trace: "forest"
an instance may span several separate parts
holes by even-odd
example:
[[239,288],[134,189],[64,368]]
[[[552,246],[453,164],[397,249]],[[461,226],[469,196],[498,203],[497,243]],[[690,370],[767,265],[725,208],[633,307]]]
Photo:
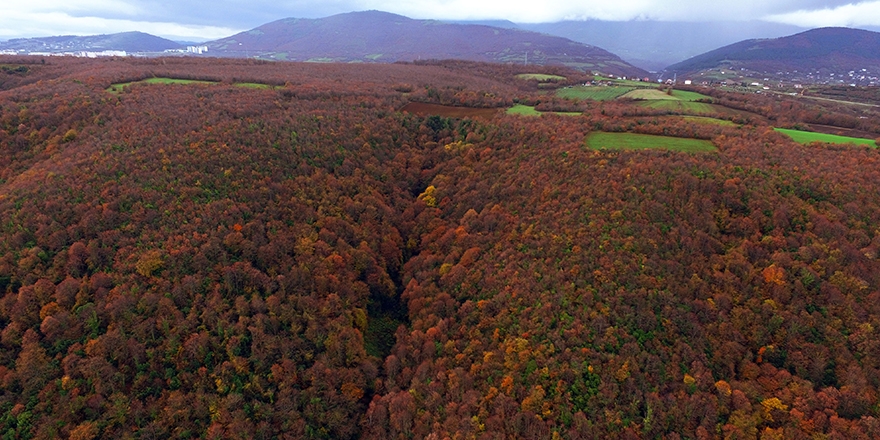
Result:
[[[188,438],[393,439],[880,439],[880,151],[856,144],[798,143],[773,128],[834,127],[880,139],[880,112],[871,107],[694,88],[726,111],[699,117],[626,100],[599,101],[563,99],[528,75],[565,76],[554,88],[584,83],[591,77],[565,68],[444,61],[359,65],[178,58],[100,59],[0,57],[0,435],[4,439]],[[590,148],[587,137],[599,133],[625,133],[707,141],[712,151]],[[534,106],[540,117],[506,113],[514,105]],[[147,78],[205,81],[148,83]],[[490,110],[456,115],[455,108]],[[416,102],[423,112],[402,110]]]

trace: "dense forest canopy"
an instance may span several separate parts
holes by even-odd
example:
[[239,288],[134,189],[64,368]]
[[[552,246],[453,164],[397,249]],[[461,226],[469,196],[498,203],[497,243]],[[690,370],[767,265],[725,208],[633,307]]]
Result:
[[[379,65],[268,63],[249,60],[46,60],[6,57],[0,77],[0,431],[3,438],[879,438],[880,418],[880,153],[865,146],[796,143],[772,127],[833,126],[880,137],[880,121],[872,111],[778,97],[701,91],[728,110],[717,119],[690,117],[625,101],[592,102],[560,99],[518,74],[565,76],[559,88],[591,80],[565,69],[455,62]],[[584,140],[599,131],[708,140],[718,151],[694,154],[667,150],[593,150]],[[451,114],[417,114],[400,110],[414,101],[452,108]],[[538,118],[504,113],[514,103],[546,112]],[[460,107],[499,109],[486,117],[455,117]],[[201,79],[212,83],[148,84],[147,78]]]

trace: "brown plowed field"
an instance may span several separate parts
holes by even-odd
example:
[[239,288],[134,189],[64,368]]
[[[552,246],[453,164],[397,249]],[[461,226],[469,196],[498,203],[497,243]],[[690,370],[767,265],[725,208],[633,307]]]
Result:
[[496,108],[480,108],[462,107],[448,106],[415,102],[411,102],[400,110],[423,116],[436,115],[438,116],[460,118],[469,117],[474,117],[491,118],[500,110]]

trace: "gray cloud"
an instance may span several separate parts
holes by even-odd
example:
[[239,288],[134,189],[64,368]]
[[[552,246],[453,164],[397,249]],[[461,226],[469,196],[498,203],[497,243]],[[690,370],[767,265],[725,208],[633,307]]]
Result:
[[166,36],[193,38],[217,38],[221,33],[249,29],[274,20],[289,17],[316,18],[351,11],[376,9],[418,18],[453,19],[505,19],[517,22],[547,22],[568,19],[698,21],[763,20],[812,27],[831,25],[880,26],[880,0],[856,2],[849,0],[745,0],[724,3],[704,0],[562,0],[545,0],[539,3],[532,0],[290,0],[286,1],[256,0],[245,2],[233,0],[32,0],[11,2],[0,6],[0,38],[41,35],[106,33],[127,30],[140,30]]
[[767,20],[807,27],[834,26],[860,27],[869,26],[877,26],[880,22],[880,0],[876,0],[814,9],[802,9],[777,14],[766,17]]

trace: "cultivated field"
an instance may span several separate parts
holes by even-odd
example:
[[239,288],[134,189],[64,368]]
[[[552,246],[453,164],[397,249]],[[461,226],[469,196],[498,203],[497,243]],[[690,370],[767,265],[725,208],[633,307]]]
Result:
[[639,100],[675,100],[691,102],[701,100],[707,100],[712,99],[707,96],[694,92],[674,90],[670,94],[663,90],[657,89],[637,89],[629,92],[622,96],[620,98]]
[[695,92],[680,90],[672,90],[672,96],[681,100],[687,101],[710,100],[712,99],[705,95]]
[[558,81],[564,81],[568,78],[562,76],[545,74],[521,74],[516,76],[517,78],[525,80],[535,80],[543,82]]
[[570,99],[587,100],[606,101],[616,99],[635,89],[632,87],[606,86],[579,86],[577,87],[565,88],[557,91],[557,96]]
[[674,97],[661,90],[655,89],[637,89],[631,91],[620,97],[622,99],[645,100],[679,100],[679,98]]
[[571,99],[605,101],[618,99],[678,101],[690,102],[702,100],[707,101],[712,100],[707,96],[694,92],[674,90],[670,94],[663,90],[655,88],[649,83],[617,80],[613,80],[615,85],[607,86],[580,86],[561,89],[557,91],[557,96],[564,98]]
[[645,107],[655,109],[659,109],[677,113],[702,114],[711,114],[720,113],[719,109],[710,104],[677,100],[659,100],[652,100],[642,101],[636,104]]
[[693,153],[702,152],[714,152],[718,150],[710,141],[661,136],[629,133],[618,133],[596,132],[586,137],[586,146],[592,149],[631,150],[660,149]]
[[841,136],[829,134],[810,132],[798,130],[776,128],[775,130],[788,136],[798,143],[807,144],[814,142],[819,142],[839,144],[845,144],[850,143],[858,145],[867,145],[873,147],[878,147],[876,141],[869,139]]
[[[150,78],[146,80],[123,83],[112,84],[107,90],[108,92],[115,93],[121,92],[124,88],[133,84],[149,84],[172,85],[179,85],[202,84],[208,85],[219,84],[217,81],[195,80],[170,78]],[[257,83],[235,83],[234,85],[242,87],[251,88],[264,89],[273,88],[270,85]]]
[[510,114],[524,116],[540,116],[542,113],[538,111],[532,106],[528,106],[520,104],[517,104],[507,110],[507,114]]
[[713,118],[709,117],[695,116],[682,116],[682,120],[683,119],[687,121],[692,122],[703,124],[711,124],[725,126],[736,126],[736,124],[730,121],[726,120]]
[[255,83],[237,83],[234,85],[241,87],[259,89],[267,89],[274,88],[273,86],[265,84]]
[[112,84],[107,90],[112,93],[121,92],[124,88],[133,84],[161,84],[165,85],[176,84],[214,84],[217,82],[207,81],[167,78],[150,78],[145,80],[132,82]]
[[507,115],[508,114],[524,116],[539,116],[546,113],[567,116],[578,116],[584,114],[580,112],[543,112],[536,110],[534,106],[529,106],[518,104],[506,110]]

